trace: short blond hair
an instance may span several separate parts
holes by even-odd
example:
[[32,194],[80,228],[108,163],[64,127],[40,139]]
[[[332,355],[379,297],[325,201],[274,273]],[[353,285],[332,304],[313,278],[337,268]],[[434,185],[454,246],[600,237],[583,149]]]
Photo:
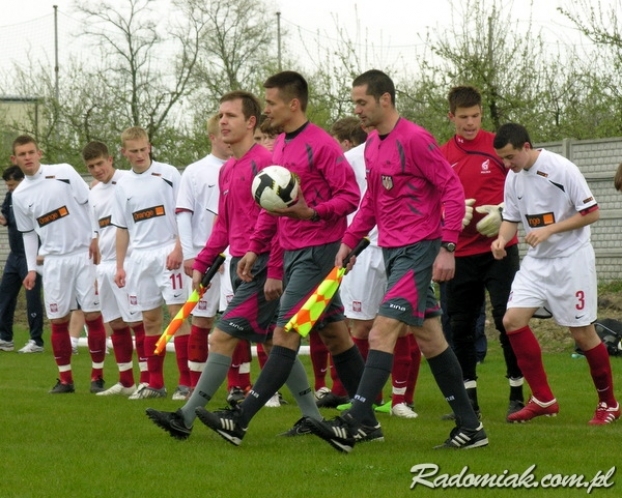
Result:
[[147,132],[141,127],[131,127],[124,130],[121,135],[121,140],[123,147],[127,141],[132,140],[146,139],[148,142],[149,138]]
[[207,132],[209,136],[216,136],[220,135],[220,129],[219,125],[220,117],[218,114],[216,114],[212,116],[207,120]]

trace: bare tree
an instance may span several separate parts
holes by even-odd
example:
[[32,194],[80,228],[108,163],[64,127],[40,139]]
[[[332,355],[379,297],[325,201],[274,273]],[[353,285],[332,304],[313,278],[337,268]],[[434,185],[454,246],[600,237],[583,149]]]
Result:
[[486,118],[490,123],[491,128],[496,129],[511,116],[516,116],[516,108],[526,108],[534,103],[536,98],[540,96],[542,88],[541,77],[543,67],[544,43],[539,33],[534,33],[531,27],[521,29],[530,35],[521,37],[518,22],[513,20],[510,7],[496,0],[489,7],[480,1],[468,0],[460,5],[452,4],[453,16],[447,30],[433,37],[429,33],[426,40],[430,47],[431,56],[423,59],[421,73],[426,86],[432,91],[431,99],[436,100],[440,89],[445,95],[450,87],[459,84],[470,84],[480,88],[484,101]]
[[591,70],[582,72],[578,77],[584,81],[583,92],[576,98],[591,110],[584,115],[591,133],[601,136],[622,135],[622,0],[600,1],[577,0],[567,6],[556,9],[561,13],[584,35],[598,47],[590,58],[583,59],[591,65]]
[[[75,9],[84,19],[85,30],[83,36],[92,43],[94,53],[102,56],[102,63],[94,72],[104,92],[114,100],[118,127],[132,126],[143,126],[153,140],[167,121],[171,120],[171,114],[182,99],[193,91],[193,78],[199,57],[201,40],[204,35],[208,21],[201,10],[191,3],[183,0],[172,0],[170,15],[162,16],[163,3],[150,0],[123,0],[123,6],[119,8],[119,2],[74,2]],[[95,102],[91,112],[108,112],[112,109],[99,108]]]
[[195,99],[196,104],[195,109],[201,109],[205,115],[216,110],[218,99],[228,91],[242,89],[253,92],[258,92],[261,83],[269,71],[277,67],[276,26],[276,15],[272,14],[261,0],[230,0],[226,2],[215,0],[187,0],[189,5],[206,19],[209,28],[202,32],[199,44],[201,50],[195,80],[200,91]]

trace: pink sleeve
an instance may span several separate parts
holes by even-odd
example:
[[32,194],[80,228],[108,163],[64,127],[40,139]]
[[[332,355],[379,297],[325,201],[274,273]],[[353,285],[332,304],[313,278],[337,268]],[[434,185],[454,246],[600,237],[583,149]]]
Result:
[[[325,171],[324,177],[331,191],[339,193],[333,196],[327,201],[317,205],[315,209],[319,217],[323,220],[337,220],[355,211],[359,205],[360,199],[360,192],[353,169],[347,161],[345,157],[342,155],[326,161],[318,160],[318,164],[323,164],[331,167],[330,171]],[[325,148],[321,153],[334,154],[332,150]]]
[[262,254],[269,251],[271,247],[271,241],[277,237],[277,218],[266,211],[262,209],[258,216],[253,233],[249,242],[249,248],[248,250],[257,254]]
[[442,241],[456,243],[462,227],[462,222],[465,212],[465,199],[464,190],[458,177],[442,154],[440,149],[432,137],[428,140],[421,140],[413,141],[413,156],[418,158],[418,166],[422,172],[436,188],[439,193],[441,206],[444,212],[444,221],[442,231]]
[[215,223],[209,238],[206,244],[196,257],[192,268],[204,273],[211,266],[217,255],[223,252],[229,244],[228,231],[223,220],[225,218],[219,216]]
[[[204,273],[211,266],[217,255],[224,251],[229,244],[229,228],[225,221],[227,218],[226,214],[227,208],[224,200],[224,196],[219,195],[218,206],[218,210],[219,214],[213,227],[209,238],[203,248],[196,257],[192,268]],[[221,181],[219,177],[219,187],[222,187]]]
[[373,199],[374,192],[372,186],[372,182],[368,182],[368,186],[363,198],[361,205],[355,216],[343,237],[342,242],[351,248],[354,248],[359,241],[364,237],[368,235],[371,230],[376,226],[376,219],[373,207],[374,200]]
[[283,266],[283,255],[284,251],[279,241],[279,237],[275,236],[272,240],[268,265],[268,269],[267,274],[268,278],[279,280],[283,280],[284,271]]

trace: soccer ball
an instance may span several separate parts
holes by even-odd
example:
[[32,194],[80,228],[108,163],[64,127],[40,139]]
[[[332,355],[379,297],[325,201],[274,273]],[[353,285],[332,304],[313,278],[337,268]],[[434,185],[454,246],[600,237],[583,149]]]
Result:
[[252,194],[256,203],[268,211],[272,211],[289,207],[296,203],[299,191],[299,184],[297,176],[282,166],[275,165],[264,168],[254,178],[252,184]]

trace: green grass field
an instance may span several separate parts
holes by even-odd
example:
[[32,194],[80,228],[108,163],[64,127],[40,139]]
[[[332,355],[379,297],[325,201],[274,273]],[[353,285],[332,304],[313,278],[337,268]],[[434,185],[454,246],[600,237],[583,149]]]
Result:
[[[546,354],[545,361],[552,387],[562,408],[558,417],[538,419],[527,424],[511,425],[504,422],[508,391],[498,342],[491,342],[485,363],[480,366],[479,397],[490,442],[487,448],[465,451],[438,451],[431,448],[444,441],[453,425],[438,418],[449,410],[432,379],[427,364],[423,361],[416,396],[417,420],[403,420],[379,414],[387,441],[358,445],[350,455],[340,454],[316,437],[286,438],[276,437],[300,417],[295,405],[263,409],[255,418],[241,447],[232,447],[197,421],[191,438],[182,442],[171,438],[145,418],[145,407],[174,410],[182,403],[169,400],[130,401],[124,398],[97,397],[88,393],[90,361],[86,348],[73,358],[76,394],[55,396],[47,393],[58,377],[48,341],[45,353],[25,355],[0,351],[0,383],[2,431],[0,438],[0,497],[244,497],[294,497],[491,496],[567,497],[587,495],[587,489],[541,488],[495,489],[467,488],[430,489],[420,485],[411,490],[411,466],[430,463],[439,466],[438,474],[459,474],[465,465],[472,474],[521,474],[534,464],[533,479],[540,480],[547,474],[582,474],[589,480],[600,471],[604,473],[621,462],[622,423],[598,428],[587,426],[597,402],[585,359],[571,359],[570,352]],[[613,475],[608,481],[610,488],[592,490],[594,496],[620,496],[619,475]],[[169,394],[176,386],[174,357],[169,353],[166,365]],[[112,354],[107,357],[105,375],[110,387],[118,378]],[[622,360],[613,359],[618,394],[622,383]],[[209,406],[214,410],[225,405],[223,388]],[[22,330],[14,340],[17,347],[26,342],[26,334]],[[331,418],[338,412],[326,409],[324,415]],[[283,395],[291,402],[288,391]]]

